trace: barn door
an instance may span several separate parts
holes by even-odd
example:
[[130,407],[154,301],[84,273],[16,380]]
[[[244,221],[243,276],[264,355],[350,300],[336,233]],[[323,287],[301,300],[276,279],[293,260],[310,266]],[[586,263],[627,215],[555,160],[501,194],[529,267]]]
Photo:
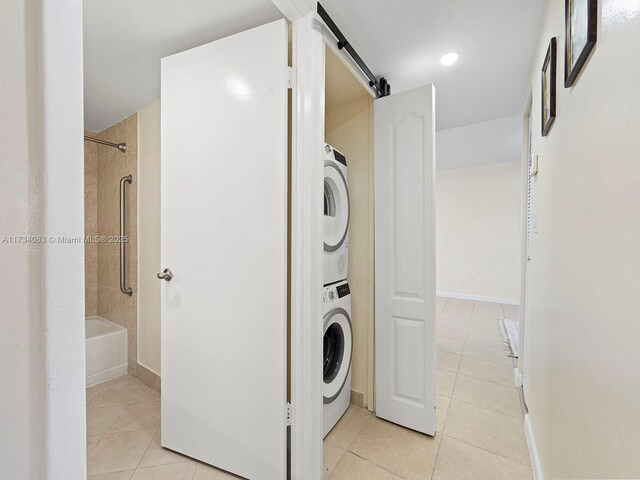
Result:
[[435,155],[434,90],[431,84],[408,91],[379,99],[374,102],[375,217],[375,408],[377,416],[406,427],[431,435],[435,435],[435,383],[436,361],[435,322]]
[[162,186],[161,201],[162,269],[170,269],[162,281],[162,446],[250,479],[286,479],[287,237],[287,26],[284,19],[162,59],[161,83]]

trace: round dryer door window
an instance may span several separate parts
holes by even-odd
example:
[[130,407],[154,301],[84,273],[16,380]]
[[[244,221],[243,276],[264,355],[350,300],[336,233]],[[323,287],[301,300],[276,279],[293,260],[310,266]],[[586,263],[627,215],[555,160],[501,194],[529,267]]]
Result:
[[345,177],[338,167],[330,162],[326,162],[324,169],[324,249],[327,251],[334,251],[341,247],[346,238],[349,222],[349,202],[348,191]]
[[330,403],[338,397],[342,390],[347,379],[351,363],[352,349],[352,331],[351,320],[347,312],[343,308],[338,308],[331,311],[325,316],[324,323],[323,369],[323,393],[324,403]]

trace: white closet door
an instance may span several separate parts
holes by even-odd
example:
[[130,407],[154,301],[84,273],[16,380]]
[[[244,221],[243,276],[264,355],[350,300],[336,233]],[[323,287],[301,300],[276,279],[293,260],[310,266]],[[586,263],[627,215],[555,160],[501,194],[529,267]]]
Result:
[[435,150],[434,88],[431,84],[411,90],[379,99],[374,102],[375,211],[375,406],[377,416],[409,428],[431,435],[435,435],[435,383],[436,361],[435,321]]
[[284,479],[286,475],[286,427],[285,423],[287,336],[287,28],[284,19],[162,59],[161,111],[162,166],[162,268],[170,268],[175,276],[170,282],[162,281],[162,446],[251,479]]

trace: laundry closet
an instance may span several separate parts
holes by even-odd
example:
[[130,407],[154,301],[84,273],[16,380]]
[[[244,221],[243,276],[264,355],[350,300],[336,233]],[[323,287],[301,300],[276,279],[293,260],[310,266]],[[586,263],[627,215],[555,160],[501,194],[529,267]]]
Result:
[[[348,280],[351,308],[350,316],[351,330],[347,335],[352,335],[351,341],[352,349],[351,357],[350,400],[352,404],[373,410],[372,397],[373,362],[374,264],[374,207],[372,139],[373,91],[358,81],[330,47],[325,47],[325,142],[344,156],[348,194]],[[332,180],[325,177],[325,220],[333,207]],[[323,343],[324,362],[329,362],[327,349],[332,347],[326,338]],[[332,174],[331,166],[324,169]]]
[[[161,138],[162,143],[162,269],[170,268],[174,276],[162,284],[162,446],[251,479],[300,478],[321,478],[322,440],[350,403],[375,411],[377,416],[427,434],[435,434],[435,325],[434,90],[430,85],[391,95],[383,84],[372,86],[317,14],[310,13],[294,21],[291,30],[282,19],[162,59]],[[333,241],[327,241],[325,228],[345,203],[326,188],[325,169],[333,160],[336,183],[342,174],[348,185],[348,238],[337,229]],[[332,254],[348,246],[348,286],[342,273],[325,282],[327,243]],[[328,304],[334,301],[343,318],[325,339]],[[324,420],[335,399],[343,402],[329,426]]]

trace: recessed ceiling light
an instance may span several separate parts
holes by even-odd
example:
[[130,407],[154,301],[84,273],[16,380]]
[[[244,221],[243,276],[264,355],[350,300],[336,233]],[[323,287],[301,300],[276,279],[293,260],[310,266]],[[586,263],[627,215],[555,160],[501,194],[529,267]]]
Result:
[[441,57],[440,61],[442,65],[447,66],[453,65],[457,61],[459,57],[458,53],[453,52],[445,54]]

